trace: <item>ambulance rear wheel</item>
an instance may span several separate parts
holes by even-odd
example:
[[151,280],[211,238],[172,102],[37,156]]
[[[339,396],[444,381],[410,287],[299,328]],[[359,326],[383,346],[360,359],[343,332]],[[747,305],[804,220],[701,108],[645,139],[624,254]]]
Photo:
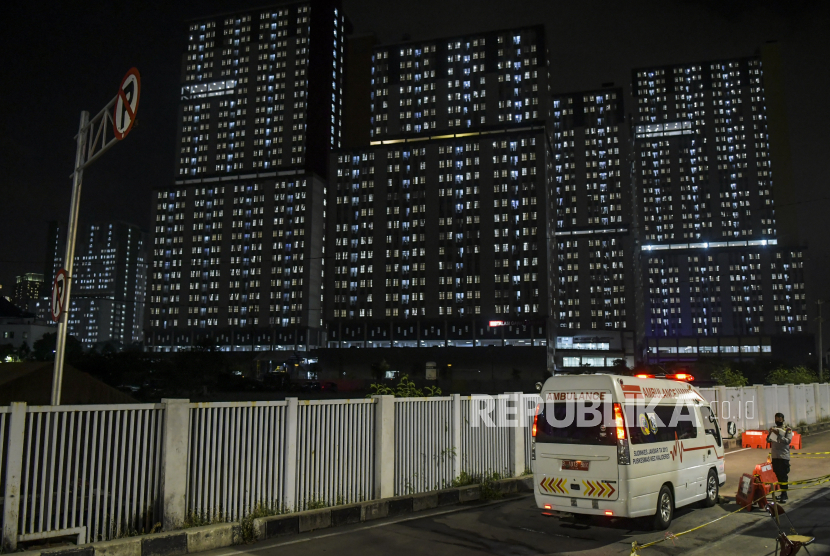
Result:
[[718,476],[715,470],[711,469],[708,474],[706,485],[705,497],[703,501],[703,507],[713,507],[717,503],[719,492],[719,481]]
[[665,530],[670,526],[673,515],[673,499],[671,491],[669,487],[664,485],[659,492],[656,511],[653,522],[653,526],[654,530]]

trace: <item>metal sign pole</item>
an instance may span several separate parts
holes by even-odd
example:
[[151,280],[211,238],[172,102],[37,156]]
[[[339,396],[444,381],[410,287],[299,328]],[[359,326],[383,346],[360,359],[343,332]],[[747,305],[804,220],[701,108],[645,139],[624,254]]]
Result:
[[73,175],[73,184],[64,264],[67,274],[63,314],[59,320],[54,365],[51,405],[60,405],[66,340],[70,307],[70,296],[72,283],[74,279],[74,256],[80,197],[82,183],[86,143],[89,120],[89,112],[82,110],[77,141],[77,145],[75,171]]

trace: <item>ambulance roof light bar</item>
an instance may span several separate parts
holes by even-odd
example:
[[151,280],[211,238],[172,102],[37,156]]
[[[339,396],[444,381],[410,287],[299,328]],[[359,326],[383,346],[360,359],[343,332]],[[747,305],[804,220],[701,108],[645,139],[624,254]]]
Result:
[[656,378],[680,381],[685,382],[690,382],[694,381],[694,376],[688,373],[664,374],[657,375],[645,373],[638,373],[633,376],[636,378],[647,379]]

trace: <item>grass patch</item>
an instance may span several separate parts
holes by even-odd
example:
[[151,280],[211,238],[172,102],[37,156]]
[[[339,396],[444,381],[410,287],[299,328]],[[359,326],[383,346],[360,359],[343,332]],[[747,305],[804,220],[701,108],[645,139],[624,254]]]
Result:
[[223,512],[217,510],[213,512],[198,512],[192,511],[187,514],[183,523],[182,528],[189,528],[205,526],[214,524],[225,523],[227,520]]
[[258,504],[240,521],[241,527],[241,535],[243,543],[248,544],[256,541],[256,532],[254,528],[254,519],[268,517],[289,513],[286,509],[276,504],[272,505]]
[[503,496],[495,482],[507,477],[497,473],[486,473],[482,475],[470,475],[466,471],[462,471],[459,476],[452,481],[451,487],[459,487],[473,485],[480,485],[482,500],[490,500],[501,499]]

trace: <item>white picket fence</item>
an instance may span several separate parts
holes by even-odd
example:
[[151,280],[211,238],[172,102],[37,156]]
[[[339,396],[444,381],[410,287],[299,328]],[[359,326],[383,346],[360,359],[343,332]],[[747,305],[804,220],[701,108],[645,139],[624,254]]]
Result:
[[[239,520],[258,505],[293,511],[450,487],[462,472],[475,476],[522,473],[528,460],[529,432],[470,426],[471,407],[486,404],[456,394],[448,397],[395,399],[389,396],[351,400],[191,403],[187,400],[165,400],[159,404],[91,406],[30,406],[20,403],[0,408],[0,488],[4,494],[2,546],[13,551],[19,542],[72,535],[79,543],[107,540],[136,532],[149,531],[159,522],[165,530],[178,526],[187,518]],[[523,394],[499,395],[492,413],[494,420],[503,419],[508,406],[520,406]]]
[[[464,474],[475,476],[518,476],[531,466],[531,427],[535,406],[542,399],[536,394],[508,393],[493,398],[455,395],[431,398],[394,398],[390,396],[351,400],[203,403],[167,399],[159,404],[91,406],[30,406],[20,403],[0,408],[0,492],[4,493],[2,547],[12,552],[19,542],[70,535],[80,542],[93,542],[151,529],[160,522],[165,530],[180,526],[187,517],[238,520],[258,506],[296,510],[422,492],[449,487]],[[733,420],[740,430],[767,427],[780,410],[790,424],[811,423],[830,416],[830,384],[701,389],[724,425]],[[488,416],[498,425],[514,419],[523,426],[479,426],[469,417],[493,404]]]
[[97,406],[28,406],[14,403],[10,408],[0,408],[0,464],[4,497],[3,514],[3,543],[7,548],[10,542],[21,542],[59,536],[73,536],[80,542],[111,538],[137,531],[149,531],[160,516],[160,441],[162,434],[163,404],[148,404]]

